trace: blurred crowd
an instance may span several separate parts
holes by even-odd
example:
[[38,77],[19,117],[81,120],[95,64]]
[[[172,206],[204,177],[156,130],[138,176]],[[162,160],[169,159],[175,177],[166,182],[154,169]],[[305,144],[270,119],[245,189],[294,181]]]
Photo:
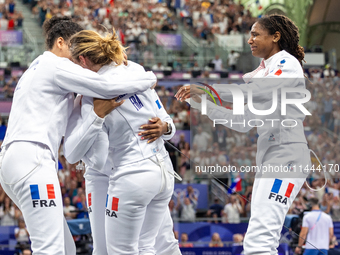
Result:
[[210,41],[214,40],[213,34],[230,35],[234,35],[249,32],[256,18],[252,17],[250,12],[245,9],[243,5],[231,0],[210,1],[194,0],[184,1],[183,0],[182,5],[176,7],[186,27],[193,29],[194,35],[198,38],[204,39]]
[[23,18],[24,20],[22,13],[17,11],[15,7],[15,0],[0,0],[0,30],[10,30],[21,29],[23,24]]
[[[161,33],[175,33],[178,29],[180,23],[192,30],[194,36],[201,39],[205,39],[210,42],[214,42],[214,34],[231,35],[248,33],[255,20],[244,6],[236,3],[231,0],[218,0],[214,1],[188,0],[96,0],[92,1],[78,0],[21,0],[25,3],[30,2],[33,15],[39,20],[41,26],[45,20],[55,15],[63,15],[71,17],[86,29],[94,30],[102,34],[115,28],[120,39],[124,45],[129,47],[127,51],[130,60],[141,63],[153,70],[164,71],[168,66],[175,70],[195,70],[198,66],[194,56],[188,57],[181,45],[172,55],[173,60],[164,68],[165,60],[163,52],[157,52],[159,45],[163,46],[161,40],[149,33],[155,31]],[[236,70],[236,63],[240,53],[229,53],[230,57],[222,69],[222,64],[213,60],[209,63],[214,65],[211,70],[220,71],[224,69]],[[209,64],[207,59],[205,65]]]

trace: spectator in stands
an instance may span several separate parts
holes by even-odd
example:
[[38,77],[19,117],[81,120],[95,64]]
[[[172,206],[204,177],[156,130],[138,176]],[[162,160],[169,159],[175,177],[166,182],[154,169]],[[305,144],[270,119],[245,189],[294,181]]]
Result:
[[[214,204],[212,204],[209,208],[209,209],[206,214],[208,216],[206,217],[220,218],[222,215],[223,206],[219,203],[219,199],[216,197],[214,200]],[[218,221],[219,223],[220,221],[216,219],[214,221],[217,225]]]
[[24,18],[22,12],[18,12],[16,18],[16,28],[18,29],[22,29],[23,25],[23,22]]
[[335,235],[334,234],[330,242],[328,253],[328,255],[340,255],[340,250],[334,247],[338,246],[338,244],[337,239]]
[[12,202],[8,196],[5,196],[3,204],[0,207],[0,222],[1,226],[13,226],[17,225],[17,220],[15,217],[15,207],[14,207]]
[[188,235],[187,233],[183,233],[182,232],[181,237],[179,244],[179,247],[184,248],[190,248],[194,247],[193,244],[193,243],[188,242]]
[[[25,249],[22,251],[22,255],[32,255],[31,249]],[[33,1],[34,0],[32,0],[32,1]]]
[[292,207],[291,213],[293,214],[297,214],[298,215],[304,211],[307,210],[307,206],[302,196],[301,197],[301,193],[299,193],[295,199],[291,207]]
[[248,192],[247,199],[245,207],[245,216],[248,218],[250,218],[251,214],[251,207],[252,193],[250,192],[249,194]]
[[17,249],[24,250],[29,244],[29,234],[26,228],[25,222],[23,218],[22,217],[18,219],[18,228],[17,226],[14,230],[15,237],[17,242],[16,247]]
[[212,62],[214,65],[214,70],[217,71],[222,71],[223,69],[223,62],[221,58],[220,59],[219,55],[216,55],[214,60],[212,60]]
[[196,214],[197,200],[193,199],[192,200],[188,197],[186,197],[184,198],[184,202],[185,203],[181,204],[180,200],[178,200],[181,213],[181,221],[186,222],[195,222],[196,216]]
[[79,211],[78,215],[77,216],[78,220],[80,218],[88,218],[87,206],[86,201],[86,196],[84,192],[83,191],[80,195],[80,199],[77,203],[76,206]]
[[209,247],[222,247],[224,246],[222,241],[221,240],[219,233],[215,232],[215,234],[214,232],[211,238],[211,240],[209,244]]
[[0,20],[0,30],[7,30],[8,28],[8,23],[9,23],[5,16],[3,15]]
[[322,198],[322,202],[320,204],[320,210],[328,214],[330,214],[331,206],[331,202],[330,204],[332,197],[333,199],[333,194],[331,193],[325,193]]
[[0,75],[0,87],[3,87],[4,86],[6,82],[5,83],[4,75]]
[[332,118],[333,106],[333,99],[331,97],[332,93],[330,92],[329,91],[326,95],[324,101],[323,99],[324,109],[324,123],[325,127],[328,127],[331,119]]
[[153,69],[151,70],[156,71],[163,71],[165,69],[161,62],[159,62],[151,68]]
[[70,198],[72,202],[73,200],[73,199],[77,194],[77,180],[76,182],[73,178],[73,180],[71,180],[70,185],[68,189],[68,195]]
[[243,240],[244,238],[242,234],[234,234],[233,237],[233,246],[241,246],[243,244]]
[[226,223],[240,223],[240,214],[244,213],[243,212],[243,209],[237,196],[237,194],[232,194],[230,197],[230,202],[225,205],[223,212],[223,222]]
[[333,78],[335,77],[335,73],[334,68],[333,70],[330,64],[328,64],[325,66],[325,70],[323,72],[324,78]]
[[179,195],[177,198],[177,204],[175,204],[175,202],[172,198],[169,203],[169,208],[172,220],[174,221],[178,221],[179,211],[180,204],[179,199]]
[[340,105],[336,104],[333,100],[333,110],[334,126],[334,133],[338,135],[340,132]]
[[311,68],[309,69],[310,77],[311,77],[313,82],[318,81],[320,78],[321,80],[322,70],[321,68]]
[[8,11],[11,15],[12,14],[15,12],[15,4],[14,0],[9,0],[8,3]]
[[251,161],[248,157],[248,156],[245,151],[241,151],[239,155],[241,156],[237,159],[237,163],[240,165],[238,166],[251,166]]
[[331,213],[333,221],[340,221],[340,200],[338,196],[333,196],[333,200],[331,202]]
[[302,245],[306,239],[306,247],[305,254],[316,254],[319,252],[314,248],[316,247],[322,251],[326,255],[329,248],[330,240],[332,240],[333,234],[333,224],[332,220],[330,216],[320,211],[319,202],[317,198],[311,198],[310,202],[312,206],[312,211],[308,213],[304,216],[299,240],[298,245],[295,250],[295,253],[301,254]]
[[193,144],[196,144],[201,151],[206,151],[208,149],[208,145],[210,144],[212,140],[211,135],[204,131],[203,131],[201,126],[198,126],[197,129],[197,133],[194,137],[193,142]]
[[223,151],[227,150],[226,149],[226,144],[227,132],[226,128],[222,125],[217,125],[216,130],[213,134],[213,141],[214,143],[217,142],[220,150]]
[[229,68],[233,71],[237,70],[236,69],[236,65],[240,56],[240,54],[236,52],[233,49],[228,56],[228,62]]
[[77,214],[78,213],[74,212],[76,209],[77,208],[72,205],[71,206],[71,201],[69,197],[65,197],[64,199],[64,203],[63,208],[64,215],[67,221],[68,220],[75,219]]

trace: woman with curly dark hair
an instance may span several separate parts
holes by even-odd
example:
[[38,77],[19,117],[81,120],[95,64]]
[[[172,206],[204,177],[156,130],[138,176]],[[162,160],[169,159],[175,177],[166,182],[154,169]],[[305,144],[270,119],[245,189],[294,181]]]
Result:
[[[212,89],[216,91],[223,101],[232,102],[234,110],[239,110],[244,104],[241,97],[233,102],[233,95],[234,91],[242,92],[248,103],[244,110],[244,114],[233,114],[233,110],[218,106],[209,101],[206,102],[206,115],[213,120],[223,120],[223,125],[240,132],[247,132],[255,126],[259,135],[257,143],[256,172],[252,193],[251,208],[251,216],[247,232],[244,241],[244,253],[248,255],[253,254],[262,255],[277,254],[280,235],[285,218],[287,212],[306,179],[308,170],[311,165],[310,154],[304,132],[303,122],[306,116],[311,114],[300,104],[309,100],[311,94],[305,88],[304,73],[302,67],[302,62],[304,58],[304,50],[299,44],[299,34],[297,26],[288,18],[282,15],[271,15],[260,18],[252,27],[249,42],[253,56],[263,59],[257,69],[243,76],[245,83],[240,85],[213,85]],[[194,85],[182,87],[176,95],[179,100],[191,98],[190,102],[192,107],[201,110],[201,94],[206,92]],[[281,107],[285,91],[293,91],[286,94],[287,98],[299,103],[287,104]]]

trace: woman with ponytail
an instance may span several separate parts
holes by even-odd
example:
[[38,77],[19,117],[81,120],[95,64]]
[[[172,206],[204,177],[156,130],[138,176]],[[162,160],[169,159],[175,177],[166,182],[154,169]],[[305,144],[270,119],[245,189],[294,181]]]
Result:
[[[237,92],[244,95],[244,99],[250,103],[244,109],[244,114],[233,115],[233,111],[207,101],[206,106],[207,116],[213,120],[224,120],[223,125],[240,132],[247,132],[256,126],[258,134],[256,162],[257,167],[253,186],[251,206],[251,216],[244,242],[244,254],[269,255],[277,254],[277,249],[283,224],[287,212],[306,179],[308,171],[311,166],[310,154],[304,132],[303,121],[308,112],[301,104],[309,100],[310,92],[305,89],[304,73],[302,67],[304,56],[303,48],[299,44],[299,32],[295,24],[288,18],[282,15],[271,15],[260,18],[252,27],[248,43],[251,47],[252,55],[262,59],[260,66],[255,70],[243,76],[245,83],[238,85],[212,85],[214,89],[223,101],[233,102],[235,111],[244,106],[244,101],[233,101],[233,93]],[[201,110],[201,96],[204,92],[195,85],[183,86],[176,95],[178,100],[189,100],[192,107]],[[282,105],[285,109],[281,109],[284,93],[287,99],[294,99]],[[248,98],[248,94],[252,101],[251,103]]]
[[[157,81],[153,73],[140,72],[139,75],[117,75],[109,79],[96,73],[81,67],[70,60],[69,41],[72,35],[82,30],[80,26],[67,17],[54,17],[44,23],[47,50],[42,55],[35,59],[20,79],[15,91],[5,139],[1,147],[0,161],[1,167],[0,177],[1,185],[10,198],[18,207],[22,211],[32,243],[33,254],[63,255],[76,253],[74,242],[64,218],[61,192],[56,167],[58,163],[58,149],[66,129],[67,121],[73,109],[74,93],[80,93],[84,95],[106,99],[111,99],[122,93],[133,93],[145,90],[150,87]],[[111,110],[118,105],[112,102],[113,106]]]
[[[66,131],[64,147],[64,154],[68,162],[74,163],[82,159],[86,164],[85,181],[90,221],[94,243],[94,249],[93,254],[124,254],[135,255],[140,254],[181,255],[178,244],[173,234],[173,226],[168,206],[174,187],[174,177],[175,173],[169,156],[165,149],[163,140],[170,140],[175,133],[175,127],[153,88],[143,92],[123,94],[118,97],[120,102],[126,101],[115,110],[109,113],[99,122],[93,121],[96,117],[93,112],[93,99],[89,97],[78,97]],[[70,41],[71,54],[74,62],[114,81],[116,74],[123,74],[136,76],[145,72],[143,67],[133,62],[129,61],[127,66],[122,65],[124,48],[118,40],[114,32],[103,37],[96,32],[84,30],[73,36]]]

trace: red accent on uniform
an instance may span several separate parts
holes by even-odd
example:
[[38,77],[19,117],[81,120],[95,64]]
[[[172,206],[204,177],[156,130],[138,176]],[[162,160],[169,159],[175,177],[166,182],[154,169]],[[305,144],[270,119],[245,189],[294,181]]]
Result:
[[118,206],[119,198],[113,197],[112,200],[112,210],[114,211],[118,211]]
[[47,184],[46,187],[47,185],[47,189],[48,199],[55,199],[54,185],[52,184]]
[[294,184],[291,183],[290,182],[286,191],[285,196],[289,198],[294,187]]
[[91,206],[92,204],[92,199],[91,198],[92,196],[90,192],[88,195],[88,205]]
[[282,74],[282,70],[280,69],[274,74],[278,76]]

